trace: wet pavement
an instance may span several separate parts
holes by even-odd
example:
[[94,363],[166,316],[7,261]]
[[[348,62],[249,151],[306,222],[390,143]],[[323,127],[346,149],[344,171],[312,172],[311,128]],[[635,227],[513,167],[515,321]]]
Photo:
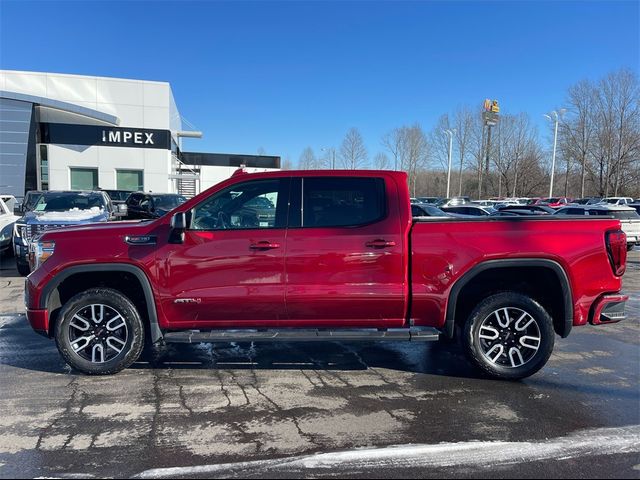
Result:
[[436,343],[322,343],[173,345],[114,377],[91,377],[75,374],[61,360],[54,343],[33,333],[23,317],[22,284],[9,259],[3,260],[0,275],[0,477],[71,477],[80,476],[164,478],[209,477],[422,477],[458,476],[507,478],[570,477],[640,478],[640,251],[631,252],[623,289],[631,296],[628,321],[615,325],[575,328],[567,339],[557,339],[555,351],[546,367],[532,378],[516,383],[482,379],[467,364],[458,348]]

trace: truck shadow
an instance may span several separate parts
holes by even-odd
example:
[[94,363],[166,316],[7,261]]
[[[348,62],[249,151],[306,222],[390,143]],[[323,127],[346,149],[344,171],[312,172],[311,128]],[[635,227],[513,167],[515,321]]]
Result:
[[[353,371],[381,368],[419,374],[472,378],[482,378],[468,363],[458,346],[433,342],[424,343],[392,342],[353,343],[339,342],[293,342],[289,343],[227,343],[205,344],[173,344],[146,349],[140,359],[129,368],[140,370],[167,369],[270,370],[320,370]],[[0,317],[6,320],[0,326],[0,366],[8,366],[37,372],[59,374],[77,374],[63,360],[56,349],[55,342],[40,336],[32,331],[24,315],[15,315]]]
[[352,343],[344,342],[294,342],[269,344],[265,343],[172,344],[146,351],[140,360],[130,368],[214,369],[253,370],[328,370],[354,371],[380,368],[403,371],[412,373],[471,378],[481,377],[468,363],[457,345],[442,344],[437,342],[423,343],[391,342]]

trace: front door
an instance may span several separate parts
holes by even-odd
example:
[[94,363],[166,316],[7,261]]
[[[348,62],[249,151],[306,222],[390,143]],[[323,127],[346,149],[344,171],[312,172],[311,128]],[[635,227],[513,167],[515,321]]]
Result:
[[226,328],[256,326],[277,326],[286,316],[284,289],[285,279],[284,260],[289,189],[290,179],[278,179],[245,181],[213,194],[190,212],[189,226],[184,236],[184,243],[167,249],[167,257],[158,261],[166,295],[163,301],[163,308],[170,322],[178,328]]

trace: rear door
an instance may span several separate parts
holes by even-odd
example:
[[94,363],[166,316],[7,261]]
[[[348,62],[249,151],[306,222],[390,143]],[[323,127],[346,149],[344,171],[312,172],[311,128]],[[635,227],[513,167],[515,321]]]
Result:
[[397,187],[390,177],[332,177],[310,176],[293,180],[286,257],[286,300],[289,322],[291,326],[344,327],[367,326],[390,327],[403,325],[405,312],[405,247],[402,231]]

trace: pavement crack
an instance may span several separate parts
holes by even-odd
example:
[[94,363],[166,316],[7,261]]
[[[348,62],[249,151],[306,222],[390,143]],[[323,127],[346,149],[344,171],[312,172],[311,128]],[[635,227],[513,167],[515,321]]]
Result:
[[159,383],[160,381],[159,375],[157,369],[152,369],[153,375],[153,384],[154,406],[154,412],[151,425],[148,444],[152,448],[155,446],[160,413],[161,407],[161,396]]
[[41,450],[43,441],[62,419],[71,414],[71,411],[75,403],[79,388],[77,376],[67,384],[65,388],[72,388],[72,392],[69,398],[65,403],[65,408],[61,415],[57,416],[51,423],[40,431],[35,448],[37,450]]
[[192,408],[188,406],[187,401],[186,395],[184,393],[184,385],[179,382],[175,375],[175,370],[170,370],[169,377],[173,382],[178,389],[178,394],[182,408],[187,411],[188,411],[190,416],[194,416],[194,412]]

